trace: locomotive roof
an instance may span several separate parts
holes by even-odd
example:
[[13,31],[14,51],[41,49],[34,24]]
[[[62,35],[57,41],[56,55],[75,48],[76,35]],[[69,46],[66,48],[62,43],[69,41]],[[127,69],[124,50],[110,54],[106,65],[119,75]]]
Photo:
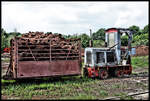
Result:
[[106,32],[110,30],[130,30],[127,28],[107,28],[109,29],[105,30]]

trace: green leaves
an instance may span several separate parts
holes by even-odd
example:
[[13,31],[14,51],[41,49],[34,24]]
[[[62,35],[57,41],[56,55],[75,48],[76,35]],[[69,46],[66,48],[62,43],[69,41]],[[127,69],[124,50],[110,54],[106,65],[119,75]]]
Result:
[[133,35],[138,35],[140,32],[140,28],[138,26],[134,25],[130,26],[129,29],[133,31]]
[[144,34],[138,35],[134,37],[133,38],[133,42],[134,40],[133,46],[144,45],[148,46],[149,44],[148,33]]
[[92,37],[93,37],[94,40],[103,40],[104,42],[105,38],[105,30],[106,29],[102,28],[97,31],[98,32],[93,33]]
[[[144,29],[141,30],[138,26],[132,25],[134,26],[132,26],[128,28],[134,32],[133,35],[132,46],[144,45],[148,46],[149,44],[148,33],[149,35],[149,27],[148,26],[150,25],[146,25],[144,28]],[[128,43],[128,36],[124,35],[126,36],[121,36],[121,45],[126,46]]]
[[126,34],[125,36],[121,36],[121,45],[123,46],[127,46],[128,44],[128,36]]
[[10,47],[10,40],[16,36],[21,36],[21,33],[17,32],[13,32],[7,33],[2,27],[1,32],[1,39],[2,37],[1,46],[1,52],[4,48],[9,47]]
[[6,36],[7,38],[5,30],[2,28],[1,31],[1,39],[2,37],[1,44],[1,52],[6,46]]
[[91,38],[86,34],[83,34],[79,37],[81,37],[81,41],[83,49],[84,48],[89,47],[89,42]]
[[146,25],[142,31],[143,34],[148,33],[149,33],[149,25],[150,24]]
[[104,46],[104,41],[102,40],[93,40],[93,46],[96,47],[100,47]]

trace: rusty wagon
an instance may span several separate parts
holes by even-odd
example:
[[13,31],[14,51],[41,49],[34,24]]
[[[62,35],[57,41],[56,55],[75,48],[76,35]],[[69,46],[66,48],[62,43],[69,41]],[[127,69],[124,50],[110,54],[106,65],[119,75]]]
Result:
[[30,32],[25,34],[24,34],[20,37],[15,37],[15,38],[11,40],[11,47],[10,56],[11,54],[10,63],[6,75],[3,77],[6,79],[16,79],[25,78],[44,77],[54,77],[59,76],[76,75],[80,75],[81,73],[81,44],[80,39],[64,39],[60,34],[56,34],[48,33],[46,34],[42,32]]

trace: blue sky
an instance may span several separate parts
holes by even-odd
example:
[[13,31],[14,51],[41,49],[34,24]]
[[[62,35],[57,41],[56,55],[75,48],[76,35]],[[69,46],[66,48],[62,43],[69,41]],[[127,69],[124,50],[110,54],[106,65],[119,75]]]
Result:
[[89,29],[92,29],[92,32],[96,32],[97,30],[101,28],[120,27],[126,28],[130,26],[135,25],[139,26],[141,28],[148,24],[148,19],[149,15],[148,10],[148,2],[97,2],[75,2],[71,1],[73,2],[2,2],[2,28],[3,28],[8,32],[13,32],[15,28],[16,28],[18,32],[25,33],[29,32],[30,31],[37,31],[58,33],[65,34],[74,34],[79,33],[77,34],[85,33],[89,34]]

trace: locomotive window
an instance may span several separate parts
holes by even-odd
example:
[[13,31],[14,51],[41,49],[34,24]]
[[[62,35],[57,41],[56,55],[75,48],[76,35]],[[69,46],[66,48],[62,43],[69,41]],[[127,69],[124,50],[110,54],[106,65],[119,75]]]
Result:
[[105,63],[104,52],[97,52],[96,54],[97,60],[96,58],[96,63]]
[[107,52],[107,62],[114,62],[115,60],[115,56],[113,52]]
[[114,46],[115,42],[115,33],[113,32],[114,33],[109,33],[108,35],[109,39],[108,37],[109,41],[108,43],[109,47],[110,47]]
[[92,55],[90,51],[87,51],[86,54],[86,58],[87,64],[91,64],[92,62]]

